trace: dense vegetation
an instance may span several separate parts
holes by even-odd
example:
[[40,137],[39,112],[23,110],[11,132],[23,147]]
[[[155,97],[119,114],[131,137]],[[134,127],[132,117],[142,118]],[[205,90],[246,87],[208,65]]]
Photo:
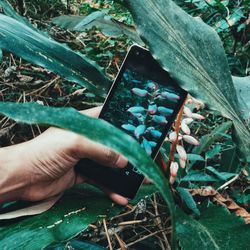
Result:
[[[53,208],[42,214],[26,218],[7,220],[0,222],[0,246],[4,249],[40,249],[46,247],[50,249],[127,249],[230,249],[249,249],[250,197],[250,130],[249,126],[250,62],[250,24],[249,1],[192,0],[180,1],[161,0],[137,1],[109,0],[69,1],[57,0],[31,1],[25,0],[9,1],[1,0],[0,31],[0,86],[1,100],[0,104],[1,122],[1,146],[11,145],[34,137],[47,128],[41,124],[53,125],[72,130],[111,147],[122,153],[155,184],[144,185],[137,197],[126,209],[113,205],[97,190],[87,185],[81,186],[68,191]],[[136,142],[123,132],[109,127],[106,123],[96,122],[96,130],[104,130],[102,137],[92,129],[92,119],[81,115],[68,107],[73,107],[79,110],[102,104],[109,88],[130,45],[134,42],[149,48],[153,55],[190,94],[160,152],[156,166]],[[28,205],[22,201],[3,205],[1,213]],[[72,126],[68,127],[65,118],[72,119]],[[79,126],[82,121],[87,125],[83,128]],[[120,144],[116,141],[117,135],[121,140]],[[152,166],[153,171],[148,170],[148,165]],[[123,145],[132,145],[129,149]]]

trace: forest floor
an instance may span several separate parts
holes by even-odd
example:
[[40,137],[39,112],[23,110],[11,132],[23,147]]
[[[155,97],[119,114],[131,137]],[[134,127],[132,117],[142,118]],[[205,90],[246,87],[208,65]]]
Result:
[[[46,1],[42,4],[37,1],[11,1],[14,8],[26,17],[35,25],[58,41],[69,45],[72,49],[77,50],[102,66],[107,76],[113,81],[119,69],[127,50],[132,43],[125,35],[114,38],[105,36],[98,30],[93,28],[85,32],[79,33],[61,29],[51,24],[51,19],[57,15],[80,14],[86,15],[95,10],[106,8],[118,18],[122,18],[130,25],[132,21],[126,11],[117,5],[111,6],[110,1],[104,1],[106,4],[101,4],[97,1],[75,1],[67,6],[61,1],[53,1]],[[43,68],[25,61],[9,53],[4,53],[0,68],[0,100],[16,102],[37,102],[48,106],[72,107],[81,110],[103,104],[104,99],[96,96],[85,88],[64,79]],[[142,199],[136,206],[128,205],[123,213],[116,216],[110,220],[100,221],[90,225],[88,229],[79,235],[77,239],[90,241],[106,247],[111,236],[112,244],[114,249],[144,249],[170,249],[171,225],[167,207],[160,194],[157,193],[146,199]],[[250,179],[245,168],[239,171],[237,167],[237,177],[232,181],[227,183],[220,195],[215,191],[210,196],[203,194],[197,186],[192,189],[194,198],[198,202],[209,198],[211,202],[222,204],[230,209],[230,206],[245,208],[250,213]],[[18,124],[5,117],[0,117],[0,146],[4,147],[32,139],[47,129],[43,126]],[[195,125],[192,130],[197,137],[208,134],[217,126],[226,121],[221,116],[204,108],[201,113],[206,117],[205,121]],[[218,152],[208,163],[215,164],[220,163],[222,153]],[[242,74],[241,67],[236,62],[233,69],[235,73]],[[177,196],[176,200],[181,206],[186,207]],[[112,235],[107,233],[106,226]]]

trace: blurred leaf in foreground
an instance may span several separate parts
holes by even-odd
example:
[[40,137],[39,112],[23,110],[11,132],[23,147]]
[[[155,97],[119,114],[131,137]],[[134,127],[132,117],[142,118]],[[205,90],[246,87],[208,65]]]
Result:
[[[81,114],[72,108],[55,108],[43,106],[36,103],[27,103],[21,104],[0,102],[0,113],[9,117],[10,118],[20,122],[31,124],[43,124],[50,125],[66,129],[83,135],[88,138],[107,146],[122,154],[137,168],[153,181],[167,203],[169,208],[173,226],[174,224],[173,204],[174,204],[166,179],[161,171],[141,147],[137,141],[124,132],[103,120],[89,117]],[[174,229],[173,234],[174,236]]]
[[104,96],[109,86],[109,82],[102,72],[100,67],[82,56],[81,54],[73,51],[68,47],[57,42],[38,32],[26,25],[10,17],[0,14],[0,48],[16,55],[28,61],[43,67],[51,71],[60,75],[70,81],[76,82],[77,83],[100,95]]
[[[101,218],[104,214],[109,218],[122,211],[125,207],[117,206],[112,206],[112,202],[101,192],[98,189],[86,184],[82,185],[67,191],[54,207],[47,211],[39,215],[18,219],[8,220],[0,222],[0,249],[30,249],[34,250],[43,248],[54,242],[62,242],[75,236],[87,228],[89,224],[94,222]],[[150,195],[156,191],[155,185],[148,185],[142,187],[142,188],[136,197],[134,202],[136,202],[148,195]],[[14,207],[10,205],[7,209]]]

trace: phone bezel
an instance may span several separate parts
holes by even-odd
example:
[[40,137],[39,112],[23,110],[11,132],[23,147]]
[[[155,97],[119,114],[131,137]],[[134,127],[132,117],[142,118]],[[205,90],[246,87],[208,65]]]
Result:
[[[94,162],[88,159],[81,159],[77,164],[75,168],[76,170],[88,179],[98,183],[102,186],[110,190],[130,199],[133,199],[143,182],[144,176],[141,174],[133,171],[133,167],[130,162],[124,169],[110,168]],[[119,83],[123,73],[130,59],[133,60],[136,56],[137,51],[140,56],[145,56],[145,60],[148,56],[150,64],[152,71],[157,73],[161,72],[164,76],[168,77],[162,82],[168,83],[167,79],[171,80],[171,81],[180,94],[180,99],[177,106],[176,106],[172,115],[169,120],[168,124],[163,128],[162,136],[158,140],[157,145],[153,152],[152,159],[155,160],[158,152],[163,143],[168,131],[181,107],[187,95],[187,92],[179,87],[178,83],[171,77],[167,71],[163,70],[159,64],[152,56],[148,50],[138,45],[134,45],[130,47],[130,48],[125,57],[118,73],[112,85],[104,102],[103,107],[98,118],[102,119],[103,115],[108,107],[108,103],[112,98],[115,91]],[[126,175],[126,171],[130,171],[134,173],[132,174]],[[142,67],[148,67],[143,60]],[[151,73],[147,75],[151,76]]]

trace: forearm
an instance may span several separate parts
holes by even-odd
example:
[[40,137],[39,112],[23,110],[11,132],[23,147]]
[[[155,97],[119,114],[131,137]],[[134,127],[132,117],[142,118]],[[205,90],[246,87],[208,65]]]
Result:
[[25,175],[24,170],[21,166],[24,161],[23,157],[24,157],[20,149],[22,147],[21,145],[9,146],[11,147],[0,148],[0,203],[7,201],[18,199],[22,196],[23,191],[29,182],[28,179],[29,177]]

